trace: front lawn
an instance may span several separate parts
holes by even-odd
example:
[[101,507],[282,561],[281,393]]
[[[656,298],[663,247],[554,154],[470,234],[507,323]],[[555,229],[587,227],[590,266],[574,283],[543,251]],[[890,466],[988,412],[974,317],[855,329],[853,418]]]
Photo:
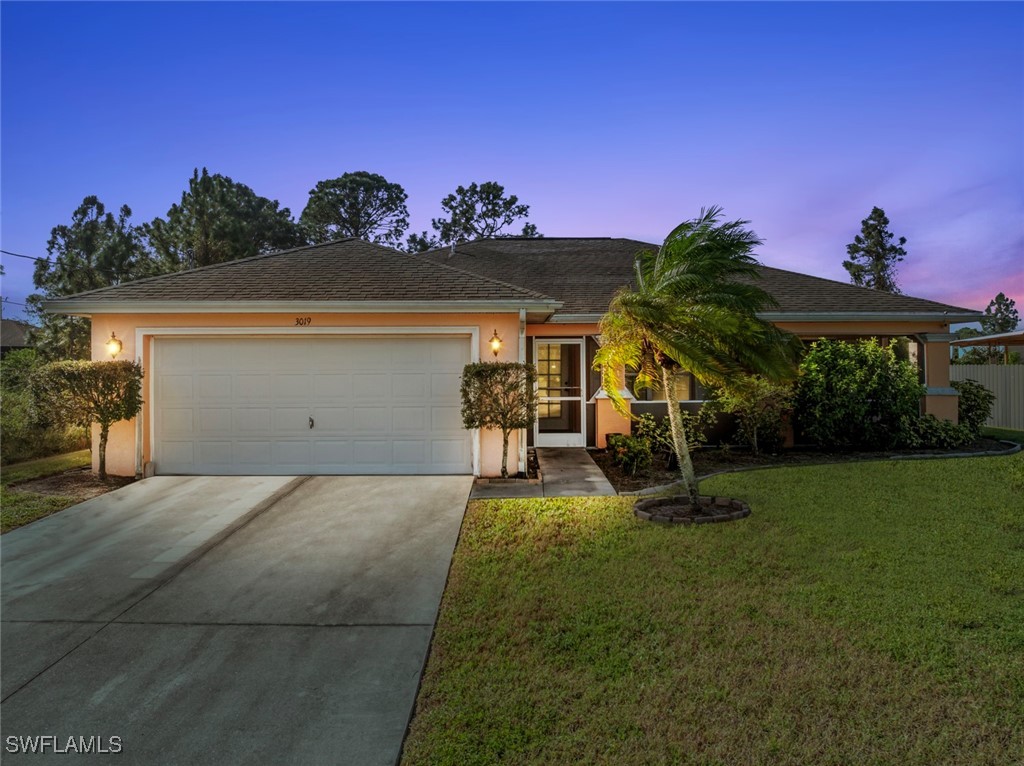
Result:
[[469,505],[403,759],[404,764],[557,763],[993,764],[1020,762],[1024,741],[1024,454],[1001,458],[842,464],[720,475],[701,484],[704,492],[749,500],[754,515],[740,522],[696,527],[662,527],[633,519],[630,498],[480,501]]
[[89,449],[6,466],[0,470],[0,533],[4,533],[42,517],[47,516],[79,502],[79,498],[71,495],[46,494],[10,488],[10,484],[48,476],[66,471],[88,467],[91,461]]

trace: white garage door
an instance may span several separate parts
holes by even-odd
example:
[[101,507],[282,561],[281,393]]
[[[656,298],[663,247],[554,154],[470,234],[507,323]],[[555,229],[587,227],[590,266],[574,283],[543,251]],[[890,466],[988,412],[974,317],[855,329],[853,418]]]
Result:
[[154,342],[154,459],[158,474],[443,474],[472,473],[471,437],[461,424],[459,380],[463,366],[470,361],[470,340],[464,337],[353,337],[239,338],[157,338]]

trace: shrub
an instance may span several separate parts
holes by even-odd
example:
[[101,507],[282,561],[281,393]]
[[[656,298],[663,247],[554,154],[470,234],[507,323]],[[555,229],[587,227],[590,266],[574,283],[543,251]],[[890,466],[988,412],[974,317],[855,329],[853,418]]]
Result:
[[652,452],[661,452],[668,453],[672,451],[671,427],[667,417],[659,420],[649,413],[644,413],[638,417],[633,427],[633,436],[648,442]]
[[503,437],[503,448],[501,474],[503,478],[508,478],[507,463],[509,436],[512,430],[532,427],[537,415],[536,370],[533,364],[513,362],[482,362],[465,365],[463,372],[461,388],[463,424],[467,429],[490,428],[501,430]]
[[737,418],[738,426],[737,434],[743,443],[749,444],[754,455],[758,455],[762,449],[774,451],[782,446],[784,438],[783,430],[785,414],[792,409],[793,388],[790,384],[775,383],[761,376],[746,376],[733,382],[730,386],[719,393],[718,397],[722,411],[733,414]]
[[971,443],[977,437],[968,426],[961,424],[955,424],[947,420],[940,420],[931,414],[925,414],[915,419],[904,445],[914,448],[937,449],[954,449]]
[[958,417],[960,424],[968,428],[974,439],[980,435],[980,430],[991,416],[992,408],[996,400],[995,394],[990,391],[978,382],[971,379],[956,381],[950,385],[959,392],[958,407]]
[[800,375],[797,386],[795,416],[805,435],[820,445],[844,448],[891,448],[909,441],[924,390],[918,379],[918,372],[912,364],[897,360],[891,348],[884,348],[874,339],[856,342],[822,340],[815,342],[800,365]]
[[43,364],[36,351],[30,348],[9,352],[0,363],[0,460],[5,464],[38,458],[84,448],[89,444],[86,429],[80,426],[68,426],[48,421],[35,406],[29,384],[30,375]]
[[47,364],[34,371],[30,380],[35,400],[41,411],[55,422],[86,427],[95,421],[100,427],[99,454],[99,478],[106,479],[105,453],[110,427],[113,423],[135,417],[141,409],[143,402],[141,394],[142,370],[140,363],[124,361],[64,361]]
[[608,444],[612,454],[613,462],[618,465],[631,476],[635,476],[639,472],[647,470],[651,465],[652,459],[651,443],[649,439],[635,436],[619,434],[614,434],[608,436]]

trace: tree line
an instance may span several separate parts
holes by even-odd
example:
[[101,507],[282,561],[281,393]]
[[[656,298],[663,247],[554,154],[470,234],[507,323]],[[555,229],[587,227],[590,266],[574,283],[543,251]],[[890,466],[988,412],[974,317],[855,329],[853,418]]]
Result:
[[172,204],[165,216],[138,225],[131,221],[132,211],[127,204],[112,213],[97,196],[87,196],[73,213],[70,224],[54,226],[47,244],[48,260],[37,261],[32,281],[39,292],[28,298],[28,311],[36,319],[35,344],[50,358],[88,358],[90,330],[88,320],[44,314],[40,305],[46,300],[149,277],[213,265],[280,250],[353,237],[410,252],[421,252],[483,237],[542,236],[535,225],[528,222],[529,207],[495,181],[461,185],[440,201],[441,214],[431,221],[431,230],[408,234],[408,197],[402,186],[374,173],[359,171],[319,181],[309,193],[308,202],[297,220],[289,209],[226,176],[196,169],[178,203]]

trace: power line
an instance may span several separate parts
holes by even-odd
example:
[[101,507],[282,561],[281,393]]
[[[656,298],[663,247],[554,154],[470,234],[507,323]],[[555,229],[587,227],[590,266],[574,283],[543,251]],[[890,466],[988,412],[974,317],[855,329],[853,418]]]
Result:
[[11,256],[23,258],[35,261],[45,262],[49,262],[49,258],[41,258],[12,252],[6,250],[0,249],[0,253]]
[[3,303],[8,304],[6,303],[22,306],[27,306],[27,304],[10,300],[9,298],[4,298],[0,299]]

